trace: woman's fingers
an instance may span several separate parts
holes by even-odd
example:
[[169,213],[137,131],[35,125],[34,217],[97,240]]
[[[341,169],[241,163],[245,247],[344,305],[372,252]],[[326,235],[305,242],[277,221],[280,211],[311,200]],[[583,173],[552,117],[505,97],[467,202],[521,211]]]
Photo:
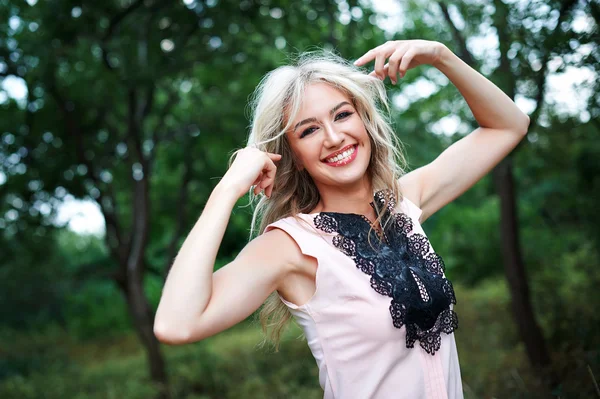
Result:
[[262,169],[257,176],[251,186],[251,189],[254,195],[258,195],[262,190],[266,196],[270,197],[272,193],[277,168],[275,163],[281,160],[282,156],[281,154],[271,153],[253,148],[248,148],[256,154],[261,153],[262,155],[261,159],[263,163]]
[[390,56],[388,64],[387,77],[388,75],[390,79],[395,85],[397,82],[397,75],[398,67],[400,62],[401,56],[398,51],[396,51]]
[[261,182],[263,177],[263,173],[261,172],[254,182],[253,181],[252,186],[256,186],[257,185]]
[[271,198],[272,193],[273,189],[273,184],[272,184],[268,186],[265,191],[265,195],[269,198]]
[[272,161],[279,161],[281,159],[282,155],[280,154],[265,152],[269,157]]
[[390,56],[392,56],[396,50],[396,46],[395,42],[387,42],[378,49],[378,53],[375,66],[376,73],[378,77],[382,80],[384,80],[386,76],[386,62]]
[[357,59],[354,63],[354,65],[359,66],[365,65],[371,61],[375,58],[375,49],[372,49]]
[[405,75],[411,63],[415,54],[415,50],[408,50],[403,53],[401,61],[399,67],[399,72],[402,78]]
[[354,62],[354,65],[358,66],[362,66],[376,59],[377,56],[384,51],[390,47],[388,46],[392,43],[390,42],[386,42],[368,51]]
[[[270,198],[272,193],[273,187],[275,180],[277,168],[273,162],[274,161],[270,161],[270,164],[268,169],[266,172],[265,176],[264,181],[261,185],[263,187],[265,195],[269,198]],[[279,156],[280,160],[281,156]]]
[[383,70],[383,78],[377,75],[375,70],[368,74],[371,76],[376,77],[381,80],[383,80],[386,78],[384,77],[388,75],[389,64],[385,64]]
[[382,80],[385,78],[384,68],[386,59],[387,58],[385,53],[379,53],[376,58],[374,67],[374,71],[373,71],[378,78]]
[[[397,69],[401,66],[401,62],[404,58],[405,54],[407,51],[407,47],[401,47],[395,51],[389,58],[388,65],[389,65],[387,74],[395,85],[397,82],[397,78],[399,70]],[[401,73],[401,78],[405,75]]]
[[374,69],[369,75],[384,80],[387,75],[393,83],[397,85],[397,77],[403,78],[410,68],[421,64],[414,61],[415,57],[421,54],[416,44],[412,45],[413,41],[390,41],[369,51],[354,62],[355,65],[360,66],[364,65],[371,61],[375,60]]
[[415,53],[409,51],[408,47],[403,47],[403,48],[396,50],[389,58],[388,62],[379,70],[377,65],[371,73],[370,71],[369,76],[373,76],[383,80],[384,80],[387,75],[393,83],[396,85],[398,73],[402,79],[404,76]]
[[281,160],[281,155],[277,154],[265,153],[269,157],[264,164],[263,169],[259,175],[254,183],[254,195],[258,195],[263,189],[266,196],[270,197],[272,191],[272,187],[274,182],[277,168],[273,161]]
[[255,146],[250,146],[243,149],[236,151],[235,158],[226,173],[221,180],[223,186],[230,188],[237,193],[238,198],[249,192],[253,192],[257,195],[270,184],[274,181],[276,168],[275,163],[281,160],[281,155],[267,152],[259,149]]

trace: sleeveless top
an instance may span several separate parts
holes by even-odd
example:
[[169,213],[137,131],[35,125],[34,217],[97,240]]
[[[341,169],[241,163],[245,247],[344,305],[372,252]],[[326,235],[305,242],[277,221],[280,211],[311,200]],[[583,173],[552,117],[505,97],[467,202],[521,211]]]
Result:
[[269,225],[265,231],[279,227],[295,240],[303,254],[313,257],[319,262],[316,274],[316,291],[307,303],[300,305],[294,304],[280,297],[303,330],[319,370],[319,382],[324,391],[324,399],[337,399],[400,398],[455,399],[463,397],[458,355],[453,332],[458,326],[458,319],[452,308],[456,301],[451,282],[445,278],[443,261],[433,250],[419,222],[422,210],[405,197],[398,206],[390,190],[376,192],[372,205],[378,215],[383,213],[383,221],[390,217],[390,223],[383,223],[383,237],[373,231],[367,218],[361,215],[327,212],[285,218]]

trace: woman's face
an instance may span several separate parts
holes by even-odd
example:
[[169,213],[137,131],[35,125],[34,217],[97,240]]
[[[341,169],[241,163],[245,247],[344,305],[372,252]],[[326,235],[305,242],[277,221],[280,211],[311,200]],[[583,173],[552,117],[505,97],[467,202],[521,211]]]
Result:
[[300,168],[305,168],[317,186],[321,190],[323,186],[346,186],[363,181],[366,177],[366,171],[370,161],[371,153],[370,139],[363,122],[353,105],[351,100],[338,90],[324,83],[316,83],[307,87],[301,107],[292,124],[291,130],[288,134],[289,143],[298,161]]

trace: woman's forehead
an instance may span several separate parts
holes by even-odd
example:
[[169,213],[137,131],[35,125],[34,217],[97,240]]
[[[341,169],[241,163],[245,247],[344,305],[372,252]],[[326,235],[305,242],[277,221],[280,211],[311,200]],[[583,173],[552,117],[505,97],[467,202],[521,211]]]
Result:
[[342,99],[348,100],[348,99],[344,92],[328,83],[321,82],[317,82],[311,84],[307,86],[304,92],[303,98],[302,105],[309,105],[316,102],[321,103],[328,101],[334,101]]
[[348,103],[352,106],[352,102],[349,97],[340,90],[326,83],[314,83],[307,87],[303,95],[298,108],[298,112],[294,119],[296,123],[300,120],[312,117],[318,118],[322,116],[326,116],[332,109],[342,103]]

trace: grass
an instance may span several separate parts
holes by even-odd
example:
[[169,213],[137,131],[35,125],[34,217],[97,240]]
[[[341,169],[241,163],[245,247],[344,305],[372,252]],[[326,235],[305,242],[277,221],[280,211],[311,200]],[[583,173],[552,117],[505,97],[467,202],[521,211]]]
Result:
[[[559,345],[548,345],[553,351],[554,369],[563,383],[551,393],[543,389],[528,364],[527,357],[509,312],[508,292],[505,283],[496,281],[471,289],[455,286],[459,301],[456,307],[460,322],[456,335],[464,389],[466,399],[499,397],[522,398],[553,397],[558,398],[600,398],[597,380],[600,358],[599,349],[588,342],[581,342],[578,336],[562,337]],[[64,398],[87,399],[114,398],[123,399],[152,398],[156,392],[149,380],[145,352],[133,333],[120,333],[86,341],[77,340],[59,328],[49,326],[47,330],[25,334],[0,330],[0,399]],[[188,399],[269,398],[301,399],[322,398],[322,391],[318,384],[318,370],[305,341],[296,338],[302,333],[294,324],[286,331],[279,353],[255,347],[261,340],[260,328],[256,324],[245,323],[196,344],[162,348],[167,363],[172,397]],[[593,326],[582,325],[578,331],[595,331]]]

